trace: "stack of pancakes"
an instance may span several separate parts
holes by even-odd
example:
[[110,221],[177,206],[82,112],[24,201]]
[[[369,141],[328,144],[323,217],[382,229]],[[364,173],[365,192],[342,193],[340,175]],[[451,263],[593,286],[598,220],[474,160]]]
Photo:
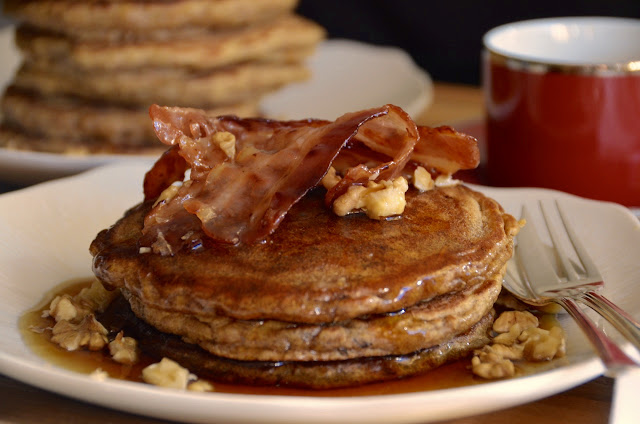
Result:
[[264,243],[252,245],[208,243],[197,251],[183,250],[170,257],[140,252],[139,242],[145,216],[153,206],[152,199],[132,208],[113,227],[100,233],[91,245],[95,275],[108,287],[120,288],[126,300],[118,303],[117,319],[107,324],[137,338],[142,349],[152,356],[172,358],[200,376],[223,382],[317,388],[336,388],[415,375],[464,356],[488,342],[487,332],[493,321],[493,306],[499,294],[505,265],[511,254],[518,223],[493,200],[460,184],[421,192],[412,188],[406,194],[407,205],[401,219],[378,221],[359,214],[339,218],[324,206],[322,189],[316,189],[295,204],[276,231]]
[[174,1],[94,0],[13,0],[4,2],[6,13],[22,21],[16,32],[16,43],[24,57],[23,63],[2,100],[3,123],[0,127],[0,147],[62,153],[136,153],[160,149],[148,115],[148,107],[154,103],[202,108],[213,115],[230,114],[253,116],[259,115],[259,102],[264,95],[286,84],[309,78],[309,71],[304,62],[324,36],[322,28],[294,14],[295,0],[178,0]]

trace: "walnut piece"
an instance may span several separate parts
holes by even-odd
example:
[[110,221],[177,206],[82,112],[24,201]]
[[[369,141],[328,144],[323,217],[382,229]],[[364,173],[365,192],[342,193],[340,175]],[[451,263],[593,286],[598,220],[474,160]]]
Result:
[[490,346],[484,346],[490,348],[493,353],[501,358],[512,360],[522,360],[523,356],[524,346],[521,344],[516,344],[509,346],[501,344],[494,344]]
[[89,288],[84,288],[74,297],[74,301],[78,304],[94,312],[104,312],[106,309],[117,296],[119,292],[116,290],[106,290],[102,284],[97,280],[93,282]]
[[202,392],[209,392],[214,391],[214,389],[213,385],[206,381],[202,380],[197,380],[188,384],[187,389],[191,391]]
[[538,327],[539,323],[538,318],[528,311],[505,311],[494,321],[493,328],[494,332],[503,333],[509,332],[514,324],[520,324],[521,330],[525,330],[529,328]]
[[137,363],[139,358],[136,340],[130,337],[124,337],[124,333],[120,331],[115,338],[109,344],[109,350],[113,360],[122,364],[132,364]]
[[340,181],[340,177],[338,176],[336,171],[334,167],[330,167],[329,169],[321,181],[322,185],[328,190],[332,188]]
[[565,341],[564,332],[561,327],[555,326],[548,330],[539,328],[539,321],[537,317],[526,311],[505,311],[494,321],[493,330],[498,334],[492,339],[492,343],[474,352],[472,360],[472,372],[482,378],[493,379],[511,377],[516,374],[516,367],[512,361],[545,361],[564,356],[565,352]]
[[100,350],[106,346],[107,342],[107,330],[101,323],[96,320],[94,314],[89,314],[82,319],[78,324],[65,320],[58,321],[52,329],[52,336],[51,341],[69,351],[74,351],[82,347],[86,347],[90,350]]
[[[524,357],[530,361],[545,361],[553,359],[555,357],[563,357],[565,354],[565,343],[564,332],[559,326],[554,326],[549,331],[537,328],[528,330],[520,336],[525,341],[524,348]],[[531,330],[537,330],[535,332]]]
[[93,380],[101,382],[105,381],[109,378],[109,374],[105,371],[100,368],[98,368],[89,374],[89,378]]
[[73,321],[77,319],[81,319],[90,312],[87,310],[83,310],[77,305],[75,303],[70,295],[66,294],[60,296],[56,296],[51,302],[48,310],[44,311],[43,316],[51,316],[56,322],[65,321]]
[[173,360],[164,357],[160,362],[152,364],[142,370],[142,378],[147,383],[162,387],[182,389],[186,389],[189,382],[189,380],[194,380],[196,377],[189,373],[189,370],[181,366]]
[[522,331],[521,327],[519,323],[514,323],[509,330],[509,331],[499,334],[493,338],[493,343],[500,344],[508,346],[514,345],[518,340],[519,336],[521,335]]
[[472,359],[472,370],[474,374],[486,379],[497,379],[515,376],[515,366],[510,360],[504,359],[499,359],[489,362],[482,362],[478,356],[474,356]]
[[414,172],[413,179],[413,184],[420,192],[424,192],[432,189],[435,187],[435,183],[430,174],[423,166],[417,166]]
[[235,135],[229,132],[223,131],[219,131],[212,134],[211,141],[216,145],[226,154],[229,159],[234,159],[236,152],[236,139]]
[[51,302],[48,310],[44,310],[43,317],[50,316],[57,322],[64,320],[76,323],[80,322],[84,318],[90,313],[103,312],[106,308],[117,295],[117,291],[107,291],[99,281],[94,281],[89,288],[83,288],[78,294],[73,297],[67,294],[56,296]]
[[403,177],[399,177],[391,181],[384,180],[378,183],[373,181],[369,181],[366,186],[354,185],[349,187],[346,193],[339,197],[334,201],[333,208],[334,213],[339,216],[344,216],[352,212],[361,211],[365,212],[370,219],[379,219],[390,216],[402,214],[406,205],[405,193],[408,189],[408,181]]
[[442,174],[437,176],[433,184],[437,187],[445,187],[454,186],[460,184],[460,180],[454,179],[451,175],[447,174]]

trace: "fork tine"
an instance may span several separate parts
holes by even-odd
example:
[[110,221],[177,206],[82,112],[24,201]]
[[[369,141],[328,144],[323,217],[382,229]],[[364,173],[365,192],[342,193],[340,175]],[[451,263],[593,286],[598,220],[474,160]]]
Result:
[[600,273],[592,260],[583,244],[581,242],[574,229],[569,223],[569,221],[565,213],[556,200],[555,202],[559,215],[569,238],[587,274],[594,278],[601,279]]
[[[529,208],[523,204],[521,217],[527,222],[517,235],[514,256],[508,263],[505,275],[505,288],[525,302],[537,306],[554,302],[561,305],[572,315],[587,334],[598,350],[604,349],[603,359],[607,365],[634,364],[631,360],[610,341],[575,304],[572,299],[586,304],[606,319],[640,350],[640,327],[635,319],[594,291],[605,285],[593,262],[571,226],[566,216],[556,200],[554,204],[561,221],[561,226],[552,223],[552,218],[558,218],[549,211],[550,207],[539,201],[538,205],[552,240],[552,247],[562,264],[553,264],[547,253],[549,246],[543,243],[538,234]],[[566,237],[573,246],[570,259],[561,245],[560,237],[562,229],[566,232]],[[555,270],[556,266],[564,267],[567,281],[562,283]],[[587,273],[583,279],[578,274],[578,266]],[[571,261],[576,257],[581,264],[574,265]],[[534,295],[528,297],[527,292]]]
[[[566,252],[561,245],[560,234],[557,228],[552,221],[552,219],[547,207],[544,203],[540,202],[540,207],[545,223],[553,244],[555,248],[555,252],[561,263],[568,280],[575,281],[579,280],[580,276],[570,261]],[[557,200],[554,200],[554,204],[559,211]]]
[[[545,246],[539,237],[533,221],[531,213],[526,204],[522,209],[522,218],[526,220],[526,224],[519,232],[517,237],[516,256],[523,259],[518,262],[524,272],[524,281],[529,281],[536,282],[537,290],[530,287],[531,291],[536,295],[540,294],[539,290],[544,291],[542,285],[546,285],[546,288],[554,288],[558,281],[558,277],[553,267],[545,250]],[[536,262],[523,258],[535,258]]]

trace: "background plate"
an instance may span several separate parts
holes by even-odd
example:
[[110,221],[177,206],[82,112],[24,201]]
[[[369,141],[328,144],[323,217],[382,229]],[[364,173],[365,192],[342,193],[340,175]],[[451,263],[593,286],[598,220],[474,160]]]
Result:
[[[308,61],[313,75],[309,81],[289,86],[264,99],[262,108],[266,116],[281,119],[298,119],[315,118],[332,120],[345,113],[392,103],[401,107],[414,117],[421,113],[432,101],[432,82],[427,72],[416,66],[408,54],[396,48],[375,46],[348,40],[329,40],[322,43],[315,54]],[[74,174],[104,164],[132,160],[132,156],[116,155],[101,155],[77,156],[17,151],[0,148],[0,181],[18,184],[28,184]],[[13,27],[0,28],[0,89],[3,93],[19,64],[20,57],[13,43]]]
[[[98,383],[87,376],[56,367],[32,352],[23,342],[17,327],[18,316],[40,301],[44,293],[64,281],[91,276],[91,259],[87,248],[97,232],[115,222],[125,210],[142,199],[142,179],[149,166],[143,164],[115,164],[72,177],[46,183],[0,196],[0,332],[3,338],[0,348],[0,372],[27,383],[68,396],[120,410],[171,420],[202,423],[209,422],[313,423],[328,422],[375,423],[398,423],[429,422],[478,414],[531,401],[566,390],[598,376],[604,371],[584,337],[567,315],[558,318],[567,333],[567,365],[525,377],[468,387],[394,395],[324,398],[297,396],[267,396],[213,393],[191,393],[114,380]],[[583,241],[599,267],[607,284],[605,294],[636,317],[640,316],[640,285],[638,283],[640,248],[640,224],[628,210],[618,205],[587,200],[553,191],[534,189],[498,189],[475,186],[479,190],[493,197],[515,216],[519,216],[522,205],[546,198],[556,198],[569,214]],[[595,316],[595,320],[615,337],[616,333]]]

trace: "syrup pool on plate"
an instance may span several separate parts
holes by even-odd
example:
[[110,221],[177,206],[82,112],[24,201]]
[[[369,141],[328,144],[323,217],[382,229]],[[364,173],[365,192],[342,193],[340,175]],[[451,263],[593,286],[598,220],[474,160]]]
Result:
[[[33,330],[52,328],[56,321],[42,313],[48,309],[52,299],[59,295],[67,294],[73,296],[91,285],[95,279],[63,283],[47,293],[39,304],[22,315],[19,322],[20,331],[25,342],[34,352],[56,366],[81,373],[90,374],[98,369],[108,373],[110,378],[126,380],[144,384],[142,378],[142,369],[159,360],[142,352],[137,364],[129,365],[119,364],[111,359],[108,349],[97,351],[82,350],[68,351],[51,342],[51,330],[35,331]],[[313,390],[282,387],[271,387],[237,385],[212,382],[215,392],[242,394],[332,397],[343,397],[409,393],[452,388],[481,384],[490,382],[473,375],[470,369],[470,359],[466,358],[446,364],[424,374],[404,379],[370,384],[350,388],[319,390]],[[550,362],[518,364],[520,374],[525,375],[560,365],[563,360],[555,360]],[[559,324],[553,315],[542,315],[539,323],[543,329]],[[110,334],[111,340],[116,334]]]

